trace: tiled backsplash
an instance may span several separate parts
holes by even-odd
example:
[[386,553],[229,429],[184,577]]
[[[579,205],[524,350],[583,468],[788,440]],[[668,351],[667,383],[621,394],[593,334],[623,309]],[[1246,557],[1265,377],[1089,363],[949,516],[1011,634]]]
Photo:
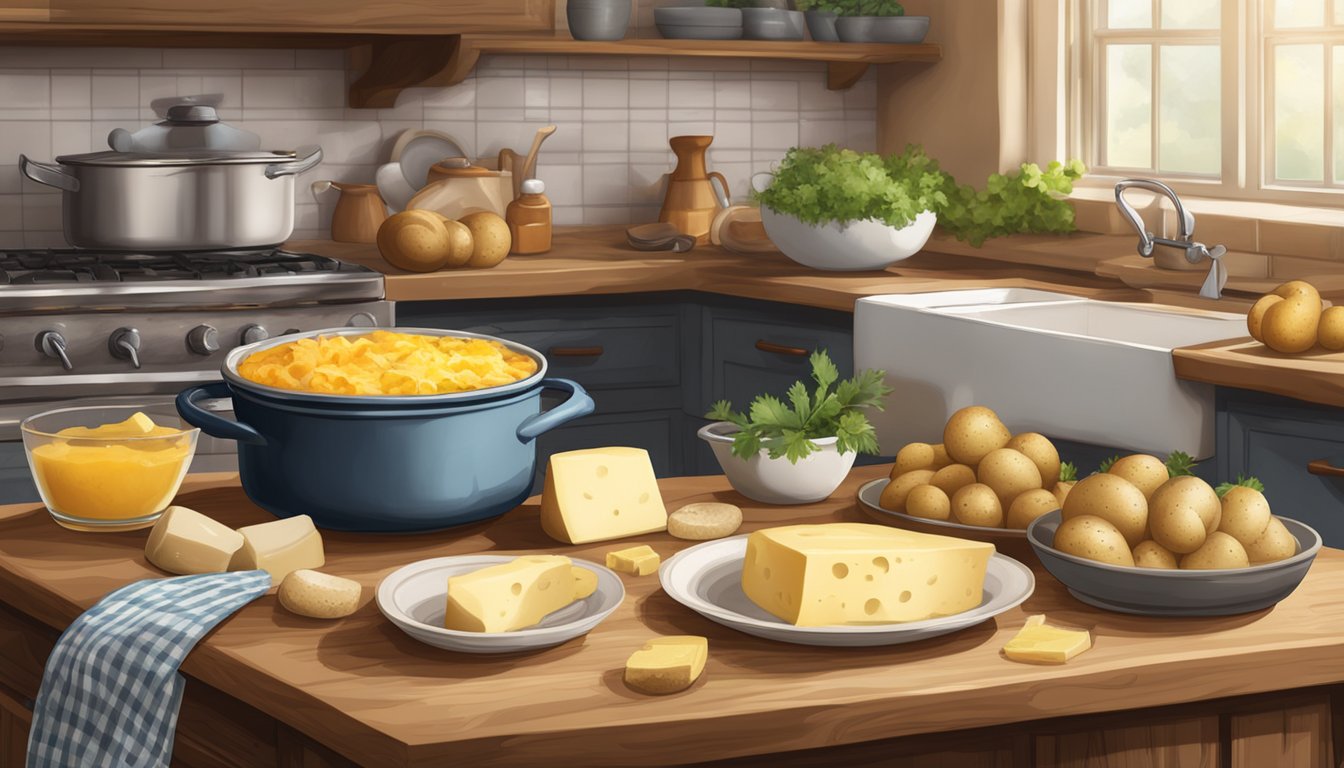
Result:
[[[346,72],[343,52],[303,50],[187,50],[7,47],[0,49],[0,156],[15,164],[20,152],[38,160],[104,149],[108,132],[117,126],[135,130],[157,119],[148,104],[159,97],[204,93],[222,93],[221,118],[262,135],[264,147],[279,149],[315,142],[324,148],[325,163],[298,180],[296,237],[325,237],[333,199],[316,203],[307,189],[313,180],[370,181],[401,131],[428,127],[453,135],[478,157],[494,157],[503,146],[526,152],[536,128],[552,122],[560,127],[543,148],[537,174],[546,182],[558,224],[624,223],[654,219],[661,200],[662,177],[673,165],[666,139],[679,134],[713,133],[710,166],[726,174],[734,198],[745,198],[751,173],[767,169],[788,147],[833,142],[868,150],[875,146],[875,82],[871,74],[845,93],[826,90],[824,67],[810,63],[736,60],[548,56],[483,58],[473,76],[455,87],[404,91],[395,109],[358,110],[345,107]],[[62,246],[60,193],[22,178],[15,165],[0,175],[0,247]]]

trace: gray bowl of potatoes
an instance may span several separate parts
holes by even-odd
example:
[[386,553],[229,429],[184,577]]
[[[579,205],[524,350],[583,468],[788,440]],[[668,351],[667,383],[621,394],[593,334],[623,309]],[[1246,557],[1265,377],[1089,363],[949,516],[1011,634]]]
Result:
[[1037,519],[1027,528],[1027,539],[1046,569],[1069,589],[1073,596],[1087,604],[1104,609],[1129,614],[1164,617],[1203,617],[1241,614],[1269,608],[1292,593],[1303,579],[1322,544],[1319,534],[1308,525],[1286,518],[1278,518],[1296,542],[1296,553],[1284,559],[1238,568],[1192,570],[1156,568],[1108,564],[1067,553],[1055,548],[1055,538],[1062,521],[1062,513],[1056,510]]

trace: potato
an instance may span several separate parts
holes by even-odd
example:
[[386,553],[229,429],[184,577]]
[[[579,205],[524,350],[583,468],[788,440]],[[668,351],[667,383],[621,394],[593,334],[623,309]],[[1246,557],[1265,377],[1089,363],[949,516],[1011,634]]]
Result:
[[1344,350],[1344,306],[1333,306],[1324,310],[1318,324],[1318,343],[1327,350],[1338,351]]
[[950,457],[960,463],[975,466],[986,455],[992,451],[1006,446],[1012,436],[1008,429],[991,409],[981,406],[970,406],[957,411],[949,418],[944,431],[944,444]]
[[470,229],[460,221],[445,219],[444,226],[448,234],[451,254],[446,264],[447,267],[461,267],[466,265],[472,257],[474,250],[474,238]]
[[939,443],[932,446],[934,451],[935,458],[933,468],[940,469],[950,465],[954,462],[949,455],[943,443]]
[[280,604],[290,612],[307,617],[321,619],[343,618],[352,614],[357,610],[362,591],[361,583],[352,580],[307,569],[298,569],[286,575],[279,586],[278,597]]
[[1134,560],[1130,548],[1121,532],[1107,520],[1091,515],[1083,515],[1063,521],[1054,535],[1053,547],[1062,552],[1090,560],[1120,566],[1134,566]]
[[957,522],[967,525],[995,528],[1003,528],[1004,514],[999,498],[989,486],[975,482],[960,489],[951,497],[952,513],[953,519]]
[[1037,468],[1042,479],[1041,487],[1052,490],[1058,482],[1061,462],[1057,449],[1049,439],[1037,432],[1016,434],[1005,447],[1021,452],[1028,457]]
[[958,490],[963,487],[977,482],[975,471],[969,466],[962,464],[952,464],[936,471],[930,483],[938,487],[951,497]]
[[1068,495],[1076,484],[1076,481],[1061,481],[1056,484],[1052,491],[1058,501],[1061,508],[1064,504]]
[[1273,562],[1291,557],[1297,553],[1298,543],[1294,536],[1286,528],[1278,517],[1271,517],[1270,521],[1261,537],[1245,547],[1246,552],[1250,563],[1255,564]]
[[918,486],[929,484],[935,474],[932,470],[917,470],[903,474],[890,481],[881,494],[878,504],[884,509],[905,514],[907,497],[911,490]]
[[951,504],[948,495],[941,489],[933,485],[921,485],[912,489],[907,496],[906,503],[907,514],[916,517],[938,520],[948,520],[950,516]]
[[936,454],[932,445],[918,442],[909,444],[898,450],[891,476],[894,478],[911,471],[922,469],[935,469]]
[[1183,476],[1170,479],[1154,493],[1149,505],[1149,524],[1153,539],[1176,554],[1189,554],[1203,545],[1208,535],[1217,529],[1221,516],[1221,503],[1212,487],[1202,480],[1191,476]]
[[1021,452],[1008,448],[1002,448],[992,451],[983,458],[977,467],[977,477],[978,481],[992,488],[998,496],[1002,507],[1006,509],[1016,497],[1029,490],[1042,488],[1042,480],[1040,472],[1031,459]]
[[1202,570],[1244,568],[1249,566],[1248,555],[1243,545],[1230,535],[1221,531],[1215,531],[1210,533],[1201,547],[1181,558],[1180,569],[1197,569]]
[[495,266],[504,260],[512,246],[511,234],[507,224],[503,218],[492,212],[481,211],[464,216],[460,221],[469,229],[473,239],[473,252],[465,266],[472,268],[487,268]]
[[1178,563],[1176,555],[1152,540],[1145,540],[1135,547],[1132,554],[1136,566],[1147,568],[1178,569]]
[[1144,493],[1145,498],[1151,498],[1156,489],[1168,481],[1169,474],[1163,461],[1153,456],[1144,454],[1135,454],[1118,459],[1107,472],[1128,480]]
[[1221,498],[1221,515],[1218,530],[1223,531],[1234,537],[1244,546],[1250,546],[1264,534],[1272,516],[1270,507],[1263,494],[1252,488],[1236,485]]
[[411,210],[398,213],[386,219],[380,226],[376,235],[376,243],[383,259],[394,266],[404,270],[418,272],[430,272],[440,269],[446,265],[452,255],[452,242],[444,223],[448,220],[436,212],[420,210]]
[[1311,299],[1320,302],[1320,295],[1317,289],[1310,283],[1300,280],[1292,280],[1279,285],[1272,293],[1282,297],[1286,300],[1297,298]]
[[1052,491],[1038,488],[1026,491],[1015,498],[1010,504],[1005,521],[1005,527],[1012,529],[1025,529],[1035,519],[1043,515],[1060,508],[1060,503]]
[[1261,329],[1264,344],[1277,352],[1288,354],[1294,354],[1307,351],[1317,343],[1317,332],[1322,313],[1322,306],[1318,296],[1298,295],[1274,304],[1265,311]]
[[1105,520],[1122,533],[1127,544],[1126,553],[1144,539],[1148,523],[1148,503],[1141,490],[1124,478],[1108,474],[1094,474],[1078,482],[1068,494],[1062,506],[1062,517],[1067,520],[1082,516],[1094,516]]
[[1266,311],[1272,306],[1280,302],[1284,301],[1284,297],[1271,293],[1263,296],[1253,305],[1247,316],[1247,325],[1249,334],[1257,341],[1263,342],[1263,319]]

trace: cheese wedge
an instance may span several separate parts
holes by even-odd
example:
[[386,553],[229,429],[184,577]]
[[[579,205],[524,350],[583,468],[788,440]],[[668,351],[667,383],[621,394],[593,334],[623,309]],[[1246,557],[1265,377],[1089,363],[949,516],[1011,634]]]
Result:
[[598,582],[597,574],[587,568],[576,566],[572,566],[572,574],[574,578],[575,600],[581,600],[595,593],[597,588]]
[[540,516],[543,529],[552,538],[565,543],[578,544],[607,540],[666,530],[667,516],[647,450],[626,447],[609,447],[552,454],[550,458],[543,493]]
[[1091,637],[1087,631],[1063,629],[1045,624],[1045,615],[1033,615],[1027,619],[1023,627],[1004,647],[1005,656],[1011,660],[1028,663],[1061,664],[1091,648]]
[[741,586],[751,601],[772,614],[799,627],[915,621],[963,612],[980,605],[988,562],[995,549],[991,544],[862,523],[836,523],[788,526],[755,531],[748,538]]
[[447,629],[476,632],[507,632],[532,626],[540,622],[545,616],[574,602],[576,583],[570,559],[561,555],[521,556],[508,562],[448,578],[445,623]]
[[701,674],[707,660],[707,639],[699,636],[669,636],[654,638],[645,643],[643,647],[630,656],[625,667],[624,679],[627,685],[640,691],[652,694],[667,694],[683,690],[691,685]]
[[605,558],[607,567],[618,572],[639,576],[647,575],[657,571],[660,563],[660,557],[649,545],[641,545],[607,553]]
[[292,572],[299,569],[321,568],[325,563],[323,542],[310,517],[305,514],[293,517],[237,529],[244,539],[243,546],[235,553],[229,565],[230,571],[262,569],[270,573],[273,585],[278,585]]
[[162,570],[175,574],[198,574],[227,571],[233,555],[245,544],[242,534],[192,509],[180,506],[170,506],[163,513],[151,530],[145,549],[146,558]]

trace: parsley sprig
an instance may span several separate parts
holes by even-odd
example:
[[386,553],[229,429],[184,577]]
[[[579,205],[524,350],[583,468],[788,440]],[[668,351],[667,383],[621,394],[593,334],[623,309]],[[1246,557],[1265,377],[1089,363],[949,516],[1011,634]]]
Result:
[[815,350],[809,359],[816,388],[811,394],[803,381],[796,381],[786,392],[787,402],[769,394],[758,395],[752,402],[747,413],[735,412],[727,399],[716,402],[706,416],[711,419],[730,422],[738,427],[732,447],[733,454],[747,460],[764,449],[771,458],[785,457],[794,464],[820,449],[812,440],[835,436],[839,452],[878,454],[878,445],[874,429],[862,410],[869,408],[883,410],[883,400],[892,390],[884,384],[885,371],[870,369],[837,383],[839,371],[825,350]]

